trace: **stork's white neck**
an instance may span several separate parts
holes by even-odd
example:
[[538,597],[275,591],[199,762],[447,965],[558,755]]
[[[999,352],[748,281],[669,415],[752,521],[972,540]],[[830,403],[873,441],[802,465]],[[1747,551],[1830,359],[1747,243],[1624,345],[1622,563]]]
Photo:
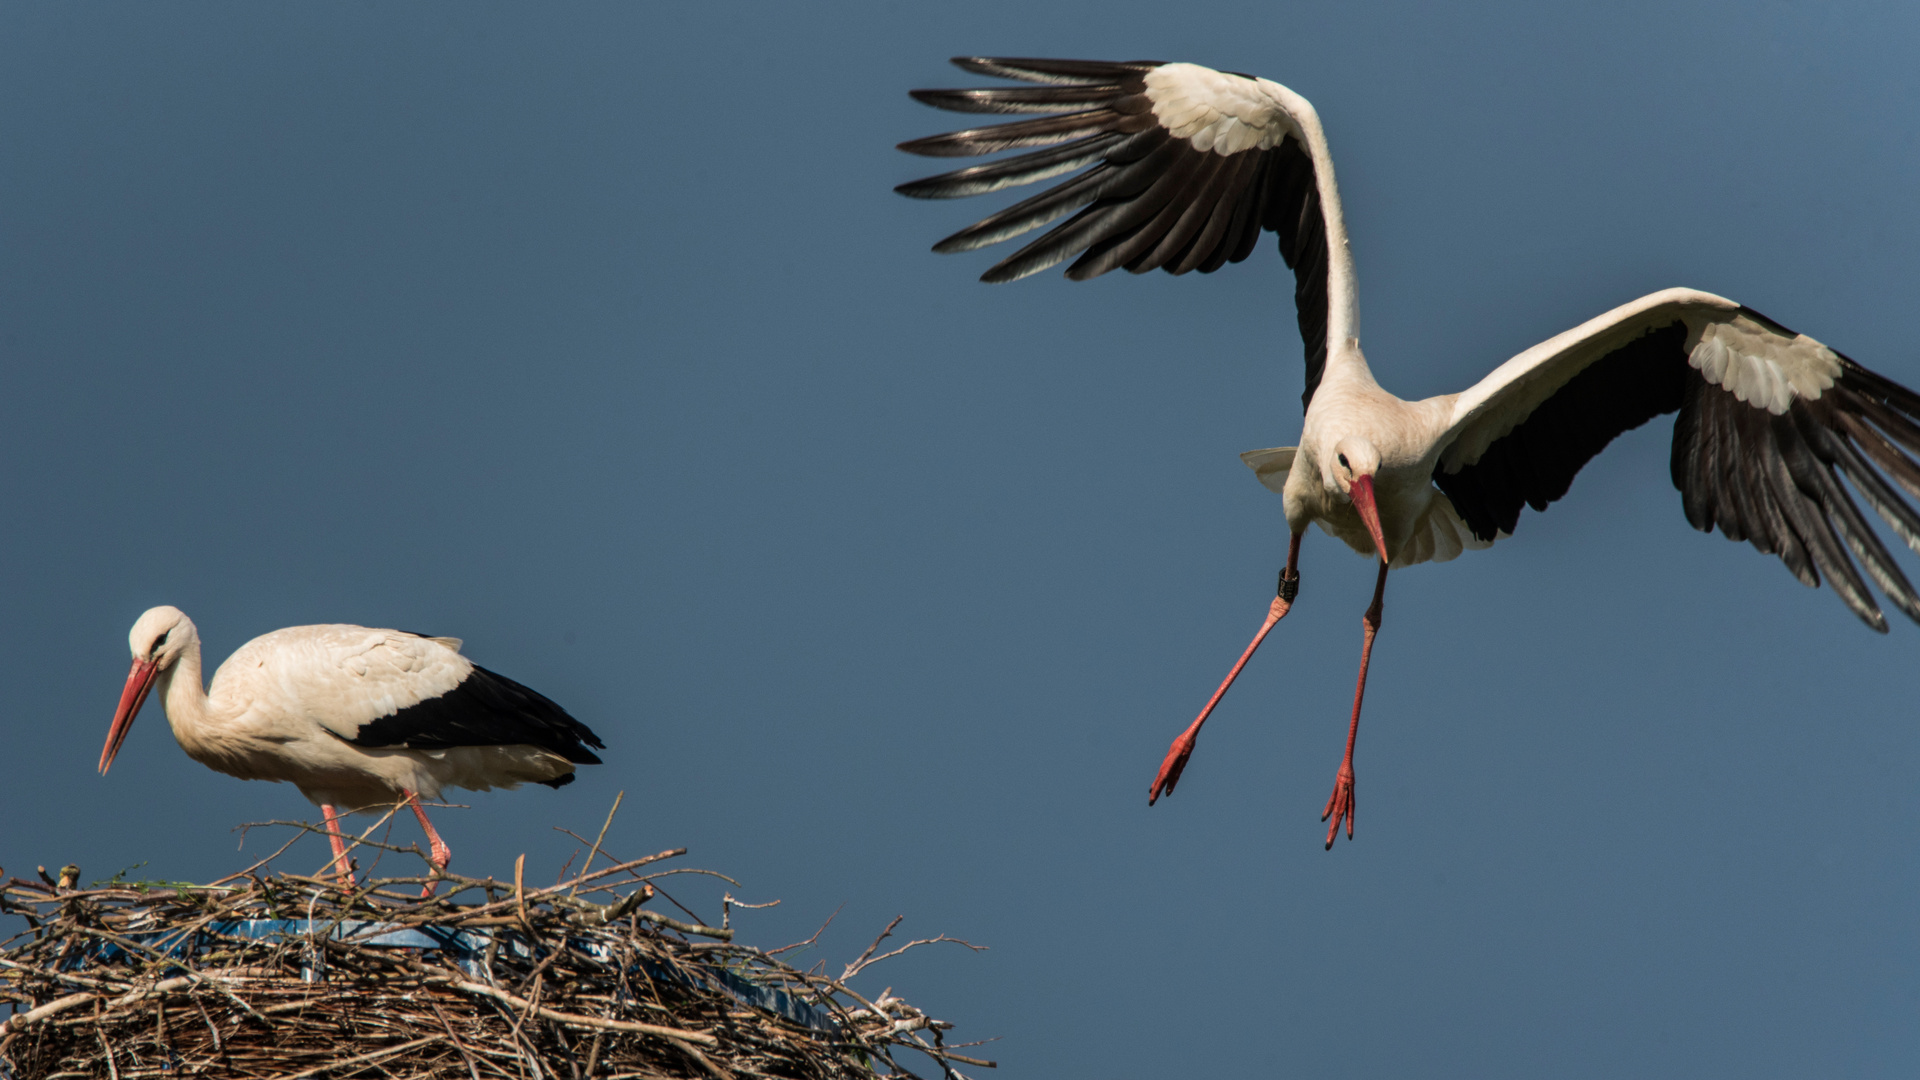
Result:
[[1328,338],[1330,354],[1345,352],[1349,344],[1356,355],[1359,327],[1356,273],[1336,180],[1332,157],[1317,113],[1311,104],[1290,89],[1270,80],[1260,79],[1259,84],[1280,103],[1293,121],[1313,163],[1328,249]]
[[1356,272],[1350,243],[1332,171],[1331,157],[1321,158],[1326,164],[1318,173],[1318,185],[1326,227],[1328,250],[1328,337],[1331,354],[1351,352],[1358,357],[1359,318]]
[[160,672],[157,680],[168,721],[177,741],[191,756],[200,757],[195,752],[196,747],[203,744],[209,729],[214,723],[211,706],[202,678],[202,652],[196,633],[176,661]]

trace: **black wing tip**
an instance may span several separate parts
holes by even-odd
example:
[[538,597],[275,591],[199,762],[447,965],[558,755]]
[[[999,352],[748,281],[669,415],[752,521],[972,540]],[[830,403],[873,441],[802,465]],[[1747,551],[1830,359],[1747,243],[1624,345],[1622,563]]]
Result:
[[556,789],[562,788],[574,782],[577,774],[569,772],[553,779],[536,781],[541,784]]
[[447,697],[462,691],[477,691],[482,684],[487,687],[496,707],[503,707],[534,723],[548,739],[533,743],[564,757],[574,764],[600,764],[601,760],[585,748],[606,749],[605,744],[591,729],[568,713],[563,707],[532,688],[474,663],[471,672]]
[[963,55],[950,57],[949,62],[955,66],[971,73],[990,74],[992,69],[1013,69],[1050,74],[1117,71],[1122,70],[1143,71],[1165,65],[1165,61],[1151,60],[1109,61],[1062,58]]
[[950,63],[968,73],[1032,83],[1059,85],[1090,85],[1140,74],[1162,65],[1162,61],[1094,61],[1050,58],[957,56],[950,58]]
[[897,150],[918,156],[931,157],[953,157],[978,156],[978,152],[972,150],[964,144],[957,144],[950,132],[903,141],[895,145]]

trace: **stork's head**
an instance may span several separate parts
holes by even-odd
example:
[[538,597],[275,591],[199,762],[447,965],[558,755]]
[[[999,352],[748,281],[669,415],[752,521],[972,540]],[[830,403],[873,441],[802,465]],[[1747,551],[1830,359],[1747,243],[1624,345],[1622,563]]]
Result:
[[197,641],[197,632],[191,621],[177,608],[162,605],[148,610],[137,620],[129,634],[132,665],[100,759],[99,771],[105,775],[154,684],[162,672],[172,667],[191,644]]
[[1389,558],[1374,493],[1374,477],[1380,466],[1380,454],[1369,440],[1351,436],[1336,442],[1331,460],[1322,463],[1324,481],[1330,489],[1336,489],[1349,499],[1371,535],[1379,558],[1384,564]]

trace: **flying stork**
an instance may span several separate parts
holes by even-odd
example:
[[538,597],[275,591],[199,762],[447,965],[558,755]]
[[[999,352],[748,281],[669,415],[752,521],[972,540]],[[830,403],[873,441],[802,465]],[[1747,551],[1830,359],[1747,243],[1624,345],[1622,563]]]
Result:
[[300,626],[267,633],[243,645],[215,672],[210,691],[203,687],[201,646],[194,623],[177,608],[159,605],[140,616],[129,633],[132,665],[100,759],[99,773],[106,774],[150,691],[157,685],[173,735],[188,756],[217,771],[240,778],[290,782],[322,809],[337,870],[351,887],[354,880],[338,823],[339,815],[402,803],[412,809],[430,842],[430,863],[444,870],[451,852],[427,818],[420,798],[436,799],[444,787],[484,790],[533,782],[558,788],[572,782],[576,765],[601,763],[588,747],[605,748],[595,734],[549,699],[460,655],[461,640],[343,624]]
[[898,186],[915,198],[956,198],[1076,174],[935,244],[941,254],[979,249],[1074,215],[985,271],[983,282],[1010,282],[1074,258],[1065,276],[1082,281],[1113,270],[1209,273],[1251,255],[1262,231],[1277,232],[1281,256],[1294,274],[1296,314],[1305,349],[1305,416],[1298,445],[1242,454],[1263,485],[1283,495],[1290,536],[1287,560],[1265,622],[1195,721],[1173,742],[1149,790],[1149,804],[1175,788],[1205,720],[1298,593],[1300,540],[1310,522],[1380,563],[1372,600],[1363,617],[1363,645],[1345,753],[1324,815],[1330,849],[1343,822],[1353,837],[1355,737],[1389,569],[1447,560],[1511,535],[1524,505],[1540,511],[1566,494],[1577,471],[1619,434],[1676,411],[1670,471],[1689,524],[1776,555],[1808,587],[1825,579],[1853,612],[1877,632],[1888,627],[1866,581],[1918,621],[1920,599],[1842,484],[1842,478],[1908,545],[1920,551],[1920,517],[1900,494],[1920,495],[1920,397],[1823,344],[1733,301],[1695,289],[1669,288],[1622,305],[1521,352],[1466,391],[1407,402],[1379,387],[1360,349],[1354,265],[1326,140],[1312,105],[1276,82],[1189,63],[962,58],[952,61],[964,71],[1035,85],[911,92],[920,102],[955,112],[1042,115],[903,142],[899,149],[931,157],[966,157],[1017,149],[1025,152]]

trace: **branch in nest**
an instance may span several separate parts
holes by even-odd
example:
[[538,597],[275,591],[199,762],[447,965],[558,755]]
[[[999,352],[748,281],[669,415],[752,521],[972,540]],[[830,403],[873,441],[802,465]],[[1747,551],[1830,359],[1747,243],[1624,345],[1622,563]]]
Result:
[[575,913],[568,920],[576,925],[594,927],[609,925],[628,916],[655,894],[651,885],[643,885],[640,889],[624,897],[612,904],[602,905],[576,899],[570,895],[556,898],[555,902],[575,909]]
[[987,951],[988,947],[975,945],[962,939],[954,938],[943,934],[934,938],[913,940],[900,947],[878,956],[873,955],[882,942],[888,938],[905,916],[898,916],[888,925],[868,948],[852,963],[847,966],[838,981],[845,982],[869,966],[899,955],[913,948],[936,943],[949,942],[960,944],[973,951]]

